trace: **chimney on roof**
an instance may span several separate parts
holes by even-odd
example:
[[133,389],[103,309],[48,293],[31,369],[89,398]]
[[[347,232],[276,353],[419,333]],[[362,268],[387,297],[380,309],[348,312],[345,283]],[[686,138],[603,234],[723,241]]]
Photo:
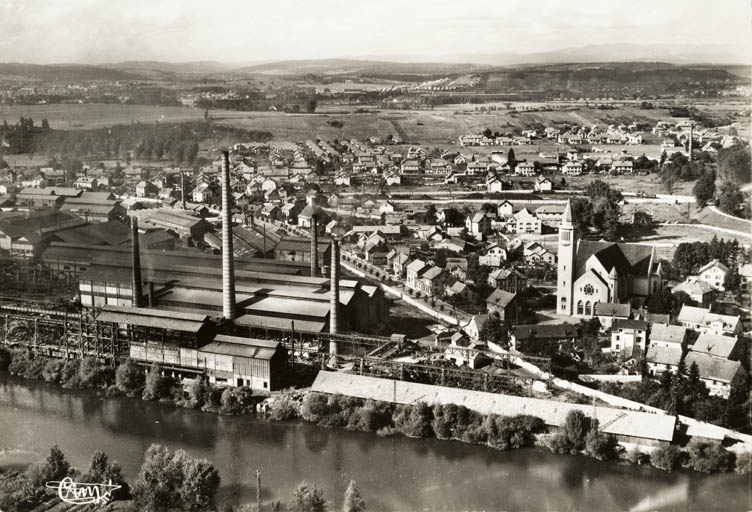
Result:
[[311,216],[311,243],[310,266],[310,273],[311,277],[317,277],[318,273],[318,250],[317,217],[315,213]]
[[221,176],[222,194],[222,268],[223,290],[223,315],[226,320],[233,320],[235,317],[235,293],[234,270],[233,245],[231,201],[229,151],[223,151],[223,167]]
[[[339,245],[337,237],[333,237],[331,248],[331,283],[330,306],[330,334],[338,334],[338,317],[339,295],[339,277],[340,273],[339,250]],[[331,339],[330,344],[330,354],[337,354],[337,342]]]
[[131,219],[132,255],[132,303],[134,307],[142,307],[142,282],[140,258],[139,233],[138,226],[138,218],[134,215]]

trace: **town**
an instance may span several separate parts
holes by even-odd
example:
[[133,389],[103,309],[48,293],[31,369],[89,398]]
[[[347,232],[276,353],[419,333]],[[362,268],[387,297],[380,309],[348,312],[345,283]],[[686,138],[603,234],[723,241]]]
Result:
[[[350,430],[454,440],[499,449],[537,445],[557,454],[584,453],[598,460],[617,459],[660,469],[749,473],[751,448],[752,237],[749,67],[631,62],[513,66],[376,63],[337,60],[269,63],[236,68],[216,62],[176,64],[137,61],[97,66],[0,64],[0,157],[0,373],[101,392],[102,400],[136,399],[227,415],[250,414],[280,422],[293,419]],[[573,439],[576,422],[582,422],[580,441]]]

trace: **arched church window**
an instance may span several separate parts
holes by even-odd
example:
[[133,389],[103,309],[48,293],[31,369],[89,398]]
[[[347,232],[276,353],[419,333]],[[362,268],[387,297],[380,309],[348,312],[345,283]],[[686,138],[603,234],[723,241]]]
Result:
[[578,315],[582,315],[583,313],[583,303],[580,299],[577,304],[577,313]]
[[585,315],[588,316],[592,316],[592,312],[591,305],[590,301],[587,301],[585,305]]

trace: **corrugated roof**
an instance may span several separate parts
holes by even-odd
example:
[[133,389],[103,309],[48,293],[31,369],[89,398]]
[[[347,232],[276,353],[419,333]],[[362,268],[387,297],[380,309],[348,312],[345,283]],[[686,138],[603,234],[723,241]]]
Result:
[[105,305],[97,318],[98,321],[118,323],[175,330],[196,333],[203,327],[208,320],[208,316],[191,313],[185,313],[173,311],[163,311],[147,308],[123,307]]
[[205,345],[198,349],[199,352],[204,352],[245,357],[264,360],[270,360],[275,354],[280,345],[279,343],[259,339],[238,337],[223,335],[216,335],[213,342]]
[[562,426],[568,413],[574,410],[579,410],[588,415],[594,412],[604,432],[616,435],[622,435],[670,442],[673,438],[676,418],[672,416],[604,407],[595,407],[584,405],[445,387],[332,372],[319,371],[312,387],[313,391],[332,394],[341,394],[360,398],[412,405],[421,402],[429,404],[451,404],[462,405],[481,414],[495,414],[505,416],[527,414],[541,418],[548,426]]
[[323,332],[325,326],[325,322],[320,322],[300,320],[293,320],[284,318],[270,317],[260,315],[246,314],[237,318],[234,322],[238,325],[261,328],[292,330],[293,325],[296,331],[301,331],[317,333]]

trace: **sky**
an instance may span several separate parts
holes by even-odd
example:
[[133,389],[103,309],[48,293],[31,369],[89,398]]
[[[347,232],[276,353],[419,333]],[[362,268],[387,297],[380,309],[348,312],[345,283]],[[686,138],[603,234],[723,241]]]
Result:
[[259,62],[288,59],[401,56],[408,55],[428,60],[459,54],[526,53],[611,43],[702,45],[724,45],[752,51],[752,3],[748,0],[558,0],[263,0],[0,0],[0,62],[52,63],[73,62],[92,64],[129,60]]

